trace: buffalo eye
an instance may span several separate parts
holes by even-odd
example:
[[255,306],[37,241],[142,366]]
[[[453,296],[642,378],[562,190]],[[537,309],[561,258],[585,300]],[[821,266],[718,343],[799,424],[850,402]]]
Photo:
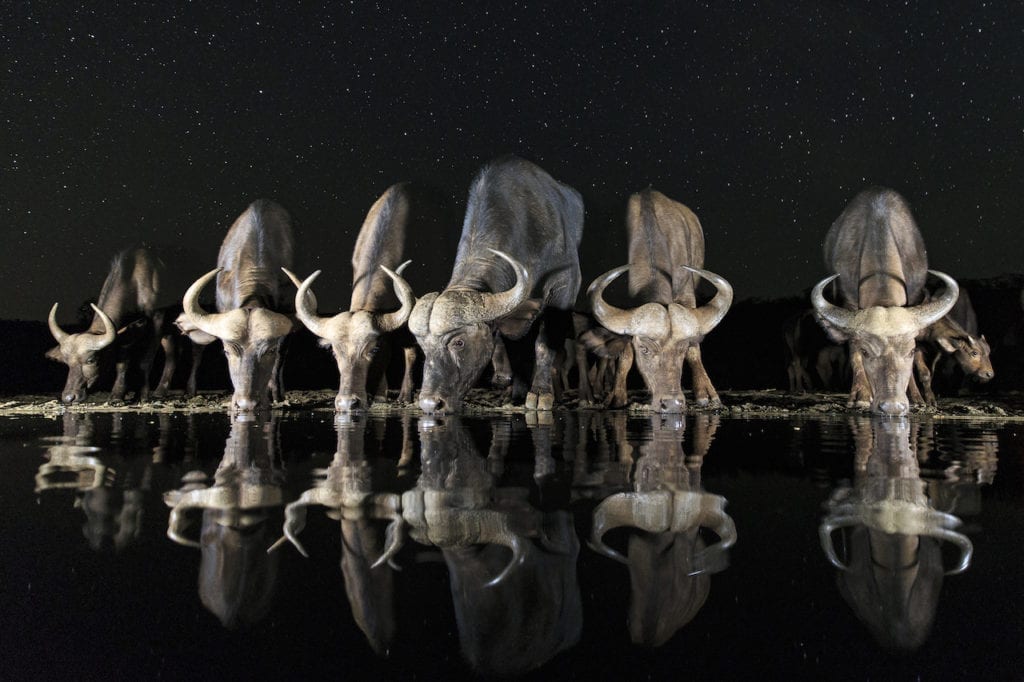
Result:
[[650,353],[649,348],[645,345],[640,345],[638,350],[641,354],[646,355]]
[[457,337],[450,342],[449,347],[454,350],[459,351],[463,349],[465,345],[465,341],[462,337]]
[[379,351],[379,346],[373,346],[368,349],[368,353],[371,357],[372,356],[376,355]]
[[971,351],[971,356],[972,358],[976,358],[979,357],[979,353],[976,351]]
[[93,357],[89,357],[84,360],[85,364],[89,365],[93,365],[97,363],[97,358]]

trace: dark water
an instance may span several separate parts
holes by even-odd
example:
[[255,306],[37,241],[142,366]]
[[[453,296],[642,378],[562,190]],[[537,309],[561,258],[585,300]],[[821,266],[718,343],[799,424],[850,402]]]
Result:
[[[0,538],[2,542],[0,678],[336,678],[431,678],[486,674],[609,678],[1024,679],[1024,429],[1022,423],[849,419],[739,419],[701,415],[672,420],[602,413],[422,420],[414,416],[335,421],[329,412],[304,412],[256,422],[233,422],[225,415],[67,414],[60,418],[24,417],[0,419]],[[269,553],[286,526],[309,557],[285,540]]]

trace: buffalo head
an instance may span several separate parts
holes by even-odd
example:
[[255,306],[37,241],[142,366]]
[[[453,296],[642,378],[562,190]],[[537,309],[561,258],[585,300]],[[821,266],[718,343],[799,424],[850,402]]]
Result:
[[838,342],[849,341],[851,356],[860,357],[872,392],[871,410],[882,414],[901,415],[908,413],[906,393],[912,370],[916,339],[927,327],[945,316],[956,302],[959,290],[957,283],[949,276],[936,271],[928,271],[944,281],[945,289],[937,298],[915,306],[875,306],[860,310],[849,310],[827,302],[822,291],[839,275],[833,275],[818,283],[811,294],[812,303],[818,317],[832,338]]
[[991,361],[991,348],[984,335],[977,338],[969,334],[965,334],[949,338],[941,337],[935,340],[943,350],[953,356],[964,373],[979,382],[986,382],[994,378],[994,371]]
[[496,293],[450,288],[440,293],[430,293],[417,300],[409,320],[409,327],[423,351],[425,358],[423,382],[418,404],[425,413],[441,413],[455,411],[492,357],[501,320],[526,301],[530,291],[530,275],[523,264],[501,251],[488,250],[509,263],[517,276],[513,288]]
[[295,300],[296,315],[301,322],[326,345],[330,347],[337,363],[340,377],[339,391],[335,401],[335,409],[340,412],[363,409],[369,406],[366,388],[368,371],[379,349],[382,335],[397,329],[407,322],[415,304],[415,298],[409,285],[401,276],[401,271],[412,261],[406,261],[394,271],[382,265],[381,269],[392,279],[396,295],[402,303],[399,310],[387,313],[364,310],[343,311],[331,317],[319,317],[316,312],[316,299],[310,287],[322,271],[317,271],[301,282],[289,270],[283,269],[298,289]]
[[723,319],[731,304],[733,297],[732,287],[725,279],[711,272],[687,266],[679,267],[698,274],[714,284],[718,291],[713,299],[703,306],[693,309],[678,303],[663,304],[650,302],[633,309],[620,309],[606,302],[602,296],[606,286],[630,268],[626,265],[607,272],[595,280],[588,289],[588,296],[596,319],[606,328],[613,332],[631,336],[636,364],[652,394],[651,408],[664,413],[681,412],[686,404],[680,382],[687,350],[698,343]]
[[222,341],[234,390],[232,405],[236,410],[249,411],[266,407],[268,400],[268,388],[278,362],[278,357],[284,338],[293,328],[293,321],[286,315],[261,307],[244,307],[213,314],[205,312],[197,301],[203,288],[222,270],[218,268],[209,272],[191,285],[184,295],[183,302],[184,313],[193,327]]
[[99,360],[100,352],[112,344],[117,335],[117,330],[111,319],[95,304],[90,304],[96,315],[102,322],[104,330],[102,334],[97,334],[90,331],[70,334],[62,330],[56,321],[57,302],[50,309],[48,320],[49,330],[59,345],[46,353],[47,358],[61,362],[68,366],[69,371],[65,386],[61,394],[62,402],[69,404],[81,401],[87,396],[88,390],[95,382],[99,376],[100,368]]

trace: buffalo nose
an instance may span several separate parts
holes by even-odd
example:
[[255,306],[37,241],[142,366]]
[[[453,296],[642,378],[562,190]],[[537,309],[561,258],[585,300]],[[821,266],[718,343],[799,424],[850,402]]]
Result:
[[897,400],[884,400],[879,403],[878,408],[882,414],[894,416],[901,416],[907,414],[908,410],[908,406],[905,401]]
[[682,399],[677,397],[666,397],[660,399],[660,412],[665,413],[677,413],[682,411],[684,403]]
[[336,411],[342,412],[346,412],[361,409],[363,405],[359,397],[351,395],[347,396],[337,396],[335,403]]
[[429,396],[427,397],[421,397],[419,401],[419,405],[422,411],[426,413],[432,413],[444,411],[444,403],[443,399],[437,397]]
[[234,401],[235,407],[239,410],[246,411],[250,411],[254,410],[258,402],[248,397],[237,397]]
[[979,377],[982,382],[990,381],[994,376],[994,370],[988,370],[980,373]]

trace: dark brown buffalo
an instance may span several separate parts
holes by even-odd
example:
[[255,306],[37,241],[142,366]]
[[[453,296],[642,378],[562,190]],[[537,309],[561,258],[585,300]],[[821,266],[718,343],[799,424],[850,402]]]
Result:
[[[399,184],[389,188],[371,207],[361,229],[352,255],[353,279],[351,300],[348,310],[329,317],[317,316],[316,300],[310,287],[320,273],[319,269],[301,283],[291,272],[286,271],[297,287],[295,306],[297,316],[307,328],[331,348],[339,369],[340,383],[334,407],[341,412],[368,408],[367,383],[373,364],[380,375],[387,360],[389,336],[406,323],[415,303],[411,288],[399,274],[404,266],[399,266],[402,256],[409,205],[405,187]],[[406,354],[406,375],[400,400],[407,403],[411,398],[411,360],[415,360],[415,352]],[[389,291],[389,277],[401,305],[395,310],[394,300]]]
[[[895,190],[871,188],[857,195],[832,225],[826,237],[824,250],[826,267],[836,273],[820,282],[811,293],[812,303],[820,321],[836,342],[849,341],[853,380],[848,406],[870,407],[874,411],[892,415],[902,415],[908,411],[907,391],[912,372],[916,339],[930,326],[946,315],[956,301],[959,289],[955,281],[946,274],[930,271],[944,283],[945,289],[933,300],[922,302],[928,268],[924,243],[905,200]],[[825,300],[824,288],[837,279],[841,305],[835,305]]]
[[[294,326],[291,316],[291,297],[283,294],[283,268],[291,268],[293,259],[293,237],[290,217],[282,206],[267,200],[256,200],[239,216],[229,230],[222,244],[218,258],[218,267],[197,280],[186,292],[182,301],[187,329],[197,330],[222,341],[234,390],[231,405],[234,410],[247,411],[268,407],[268,391],[276,401],[283,398],[280,372],[282,363],[281,350],[283,342]],[[216,276],[216,313],[206,313],[198,303],[200,292]]]
[[[116,357],[116,378],[111,393],[111,400],[119,401],[125,398],[131,355],[139,346],[143,347],[141,358],[142,380],[138,396],[142,401],[150,397],[149,371],[163,336],[164,314],[157,308],[163,264],[146,248],[132,248],[118,253],[114,258],[96,304],[91,306],[95,314],[88,329],[81,333],[66,333],[56,322],[57,302],[51,308],[48,319],[49,329],[59,345],[46,353],[46,357],[67,364],[69,371],[65,386],[61,394],[62,401],[69,404],[83,400],[100,375],[101,361],[107,348],[113,350]],[[159,398],[166,394],[175,368],[174,354],[165,339],[165,362],[162,375],[152,395]]]
[[408,325],[425,355],[424,379],[418,404],[425,413],[440,413],[458,410],[464,397],[494,355],[497,334],[506,339],[519,339],[535,332],[533,373],[526,401],[527,409],[551,409],[553,402],[552,371],[554,359],[571,329],[571,310],[580,286],[579,248],[583,226],[583,205],[579,194],[528,161],[511,156],[494,161],[482,169],[471,187],[462,234],[450,282],[442,292],[429,293],[417,301]]
[[[876,419],[859,418],[853,425],[856,454],[853,486],[836,488],[827,504],[828,513],[819,527],[820,541],[827,558],[839,571],[838,580],[841,593],[881,645],[898,650],[915,650],[926,640],[935,617],[943,576],[960,573],[968,568],[973,550],[970,540],[955,529],[962,523],[956,516],[935,510],[926,493],[926,483],[921,479],[917,453],[911,448],[909,420]],[[953,568],[944,570],[940,544],[945,540],[960,549],[960,558]],[[833,534],[845,531],[846,556],[841,557],[834,546]]]
[[[658,192],[649,189],[630,196],[627,212],[627,227],[629,242],[629,264],[610,271],[596,279],[588,289],[588,297],[596,319],[611,332],[631,336],[636,364],[652,395],[651,409],[666,413],[681,412],[685,405],[681,382],[684,361],[691,367],[694,399],[701,406],[720,406],[720,400],[701,361],[700,342],[721,321],[731,305],[734,291],[724,278],[702,269],[704,260],[704,240],[702,228],[695,214],[690,209]],[[621,309],[608,303],[603,296],[605,287],[628,270],[630,296],[642,303],[637,308]],[[717,292],[711,301],[700,307],[696,306],[695,286],[698,275],[715,285]]]

